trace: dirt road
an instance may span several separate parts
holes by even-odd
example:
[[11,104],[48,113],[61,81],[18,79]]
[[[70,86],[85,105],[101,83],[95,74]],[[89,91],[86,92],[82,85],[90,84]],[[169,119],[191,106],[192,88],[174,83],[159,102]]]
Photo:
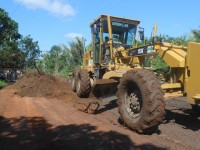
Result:
[[119,116],[117,110],[117,106],[115,102],[103,106],[98,110],[96,114],[87,114],[79,110],[79,108],[85,106],[81,104],[90,99],[80,99],[71,91],[69,82],[62,79],[58,79],[64,84],[66,92],[61,97],[55,98],[46,96],[34,97],[20,97],[16,89],[10,88],[5,88],[0,91],[0,150],[25,150],[29,149],[32,150],[44,150],[85,149],[112,150],[119,149],[130,150],[134,149],[138,150],[143,149],[162,149],[160,150],[168,149],[195,150],[200,149],[200,115],[198,115],[192,111],[189,104],[185,103],[184,98],[180,98],[173,100],[167,100],[166,117],[160,126],[158,132],[151,135],[139,135],[123,127],[118,121]]

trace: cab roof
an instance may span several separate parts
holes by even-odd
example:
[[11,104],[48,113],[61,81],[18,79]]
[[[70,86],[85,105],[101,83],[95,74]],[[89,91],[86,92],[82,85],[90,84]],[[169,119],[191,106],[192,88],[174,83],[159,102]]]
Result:
[[[140,21],[132,19],[125,18],[113,16],[110,16],[111,20],[114,21],[126,23],[134,24],[138,25],[140,22]],[[99,22],[101,18],[106,20],[108,15],[102,14],[104,15],[101,15],[95,19],[91,24],[90,22],[90,27],[94,25],[98,20]]]

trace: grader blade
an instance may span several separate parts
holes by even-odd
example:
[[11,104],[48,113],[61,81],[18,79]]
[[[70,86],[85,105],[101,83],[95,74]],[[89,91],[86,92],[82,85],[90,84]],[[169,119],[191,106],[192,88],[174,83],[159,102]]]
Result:
[[100,79],[102,80],[97,80],[96,84],[93,87],[92,92],[95,97],[100,101],[108,101],[115,100],[117,99],[116,95],[117,89],[118,81],[117,81],[113,79]]
[[108,102],[112,101],[117,100],[117,98],[116,94],[114,95],[108,95],[98,98],[99,101],[104,102]]
[[93,86],[92,91],[93,96],[96,98],[95,100],[89,103],[83,111],[87,113],[91,112],[94,113],[95,113],[100,106],[104,104],[103,103],[112,101],[117,99],[116,95],[117,89],[118,81],[111,79],[100,79],[102,80],[97,80],[95,85]]

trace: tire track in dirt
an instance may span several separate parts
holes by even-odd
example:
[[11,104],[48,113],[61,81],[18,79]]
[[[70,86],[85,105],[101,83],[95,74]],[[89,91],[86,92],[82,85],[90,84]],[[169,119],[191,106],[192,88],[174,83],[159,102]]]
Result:
[[[11,86],[0,91],[0,111],[1,115],[0,126],[0,146],[3,150],[12,149],[53,149],[126,149],[149,149],[192,150],[196,150],[200,149],[200,115],[198,115],[193,111],[191,109],[190,105],[182,98],[171,100],[167,100],[166,115],[163,123],[159,127],[159,131],[151,135],[139,135],[123,127],[118,121],[119,116],[116,103],[107,103],[100,107],[96,114],[87,114],[78,110],[84,108],[88,102],[94,98],[80,99],[75,93],[71,92],[70,84],[64,77],[38,77],[38,75],[30,75],[31,82],[37,83],[39,87],[34,92],[38,91],[43,88],[47,87],[48,89],[44,89],[39,92],[47,92],[46,97],[41,97],[42,94],[27,92],[33,96],[31,97],[24,95],[26,97],[19,97],[17,90],[25,90],[21,93],[25,94],[31,85],[28,84],[29,78],[20,83],[16,84],[27,88],[16,88],[16,85]],[[40,88],[39,84],[41,80],[46,80]],[[48,80],[51,79],[50,86],[50,90],[48,87]],[[53,94],[47,94],[52,90]],[[38,83],[37,78],[41,78]],[[53,93],[54,88],[56,92]],[[54,81],[56,86],[53,85]]]

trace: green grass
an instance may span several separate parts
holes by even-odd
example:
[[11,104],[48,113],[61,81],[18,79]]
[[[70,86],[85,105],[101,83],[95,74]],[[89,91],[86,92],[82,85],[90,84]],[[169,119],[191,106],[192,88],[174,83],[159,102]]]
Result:
[[8,85],[5,81],[0,80],[0,88],[2,88]]

